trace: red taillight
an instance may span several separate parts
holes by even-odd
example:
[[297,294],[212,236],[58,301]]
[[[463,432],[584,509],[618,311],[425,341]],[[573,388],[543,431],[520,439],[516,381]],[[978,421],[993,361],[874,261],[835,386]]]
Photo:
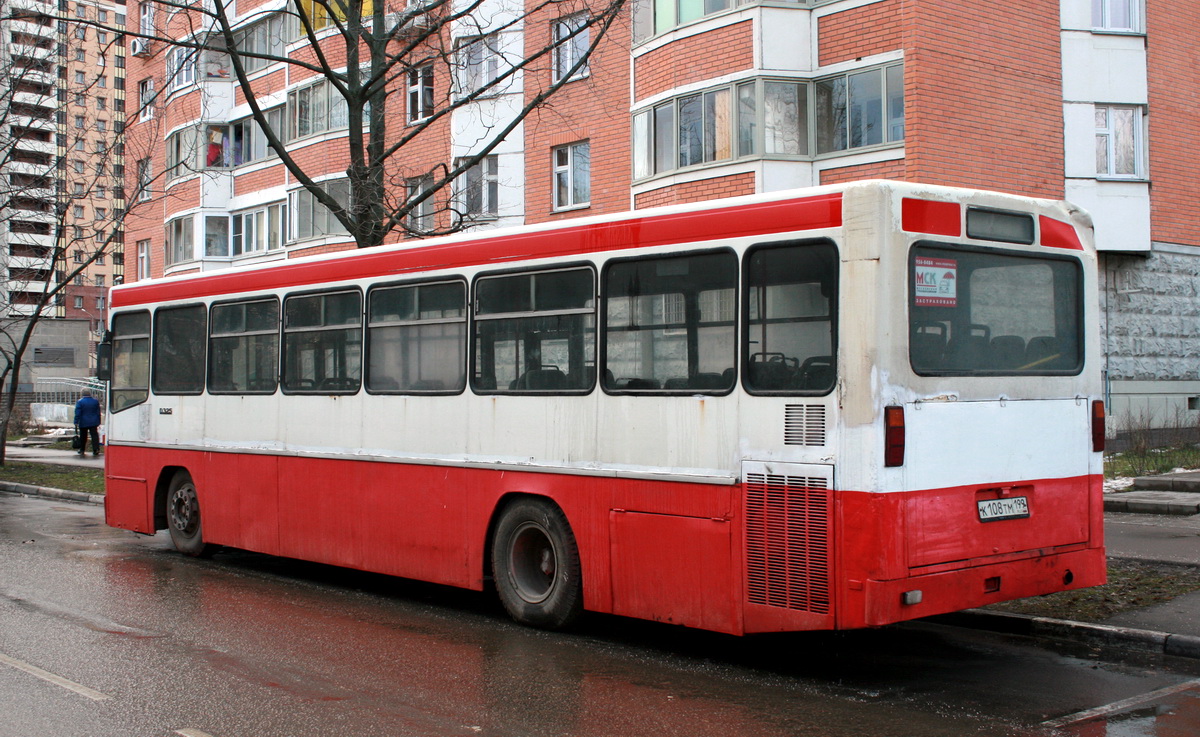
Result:
[[1094,452],[1103,452],[1105,448],[1105,408],[1103,400],[1093,400],[1091,407],[1091,422],[1092,444]]
[[884,413],[885,433],[885,451],[884,456],[885,466],[890,467],[902,466],[904,462],[905,444],[905,429],[904,412],[902,406],[887,406]]

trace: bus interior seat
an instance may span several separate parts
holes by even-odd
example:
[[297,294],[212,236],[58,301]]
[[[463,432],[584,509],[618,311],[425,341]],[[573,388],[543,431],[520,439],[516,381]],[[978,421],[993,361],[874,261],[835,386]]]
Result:
[[429,379],[424,379],[413,382],[408,388],[413,391],[437,391],[444,390],[445,386],[443,380]]
[[674,377],[666,380],[663,385],[663,388],[667,390],[681,390],[689,388],[689,380],[685,377]]
[[515,389],[534,390],[559,390],[568,388],[567,376],[557,367],[548,367],[539,369],[533,369],[526,372],[517,379]]
[[698,374],[689,381],[688,388],[703,390],[719,390],[728,387],[728,382],[725,377],[724,373],[715,373],[707,372]]
[[1026,348],[1024,338],[1014,335],[1001,335],[992,339],[990,345],[991,362],[995,368],[1011,369],[1025,364]]
[[615,386],[620,389],[639,390],[655,390],[660,388],[660,384],[657,380],[635,377],[618,379],[615,383]]
[[946,352],[946,362],[949,368],[971,369],[986,368],[990,344],[990,329],[987,325],[973,324],[965,326],[965,330],[957,330],[948,342]]
[[394,377],[371,377],[368,382],[368,388],[373,391],[395,391],[401,388],[399,383]]
[[756,353],[751,356],[748,370],[751,385],[756,389],[767,390],[800,389],[802,376],[798,359],[786,356],[782,353]]
[[803,388],[808,389],[824,389],[832,386],[835,379],[835,373],[832,356],[813,356],[806,359],[801,365],[800,372],[803,378]]
[[1030,339],[1026,347],[1025,359],[1026,363],[1024,367],[1030,369],[1041,369],[1064,368],[1061,343],[1058,338],[1051,336],[1038,336]]
[[912,362],[918,367],[925,368],[940,368],[945,357],[947,345],[946,332],[946,324],[939,322],[921,322],[914,325],[914,330],[910,337],[910,350]]

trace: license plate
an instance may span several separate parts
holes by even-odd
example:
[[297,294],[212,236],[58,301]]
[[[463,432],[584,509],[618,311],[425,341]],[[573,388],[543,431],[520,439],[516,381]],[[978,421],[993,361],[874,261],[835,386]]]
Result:
[[983,522],[1009,519],[1026,518],[1030,516],[1029,507],[1027,497],[1020,496],[1014,497],[977,501],[979,518]]

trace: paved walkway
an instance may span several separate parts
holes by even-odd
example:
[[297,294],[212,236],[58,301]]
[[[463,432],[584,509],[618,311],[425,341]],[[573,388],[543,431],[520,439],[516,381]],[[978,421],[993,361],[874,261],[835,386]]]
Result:
[[23,446],[10,444],[6,445],[6,458],[11,460],[97,468],[102,469],[104,465],[103,456],[96,457],[92,455],[90,451],[84,456],[80,456],[74,451],[53,449],[35,446]]

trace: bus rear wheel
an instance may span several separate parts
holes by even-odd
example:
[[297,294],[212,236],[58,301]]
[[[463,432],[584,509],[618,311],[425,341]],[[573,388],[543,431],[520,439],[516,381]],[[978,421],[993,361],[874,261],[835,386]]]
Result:
[[198,497],[195,484],[187,471],[178,470],[169,484],[166,501],[166,512],[167,524],[172,541],[179,552],[192,557],[204,557],[209,555],[216,549],[203,541],[203,535]]
[[513,619],[523,624],[548,629],[562,629],[571,624],[582,611],[581,570],[576,540],[564,513],[553,503],[537,499],[523,499],[506,506],[498,520],[492,540],[492,560],[494,580],[502,603]]

